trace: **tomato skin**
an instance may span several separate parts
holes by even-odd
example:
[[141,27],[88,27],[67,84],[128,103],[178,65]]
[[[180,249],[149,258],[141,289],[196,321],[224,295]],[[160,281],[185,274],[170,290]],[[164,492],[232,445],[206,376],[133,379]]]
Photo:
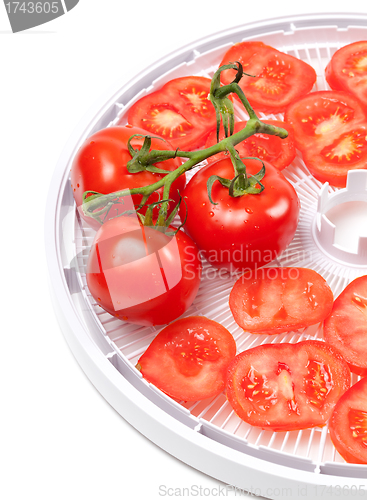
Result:
[[139,99],[130,109],[128,115],[128,122],[132,125],[143,128],[151,134],[162,136],[170,142],[174,149],[178,148],[188,151],[196,149],[204,145],[207,136],[216,123],[216,116],[214,107],[207,98],[210,91],[211,80],[203,77],[189,76],[171,80],[158,90]]
[[266,267],[247,272],[237,280],[231,291],[229,299],[229,305],[235,321],[243,330],[255,333],[277,334],[286,331],[294,331],[321,322],[330,314],[333,304],[333,294],[327,282],[315,271],[305,268],[286,268]]
[[[265,123],[284,128],[288,131],[288,137],[284,139],[275,136],[264,134],[255,134],[237,145],[236,149],[241,157],[257,157],[272,164],[277,170],[281,170],[292,163],[296,155],[293,134],[293,128],[289,124],[276,120],[261,120]],[[215,129],[209,135],[205,145],[205,149],[217,143],[217,135]],[[223,152],[208,158],[209,163],[225,158],[229,155]],[[247,121],[235,122],[234,134],[246,127]],[[222,128],[219,137],[220,141],[225,138],[225,134]]]
[[227,398],[237,415],[246,422],[252,425],[275,431],[297,430],[324,425],[328,419],[338,399],[349,387],[351,378],[349,369],[341,354],[333,347],[321,341],[308,340],[294,344],[265,344],[246,350],[235,357],[228,369],[226,389]]
[[[234,198],[229,195],[229,191],[217,181],[213,184],[212,199],[218,205],[213,205],[209,200],[207,190],[207,179],[214,174],[229,179],[234,177],[233,166],[230,159],[224,159],[208,165],[199,170],[190,180],[183,193],[186,203],[181,203],[179,215],[182,221],[187,217],[184,229],[198,245],[202,255],[215,267],[233,272],[256,268],[272,261],[285,249],[292,239],[297,227],[299,211],[299,202],[297,194],[292,185],[269,163],[265,162],[266,172],[261,182],[266,187],[261,194],[248,194]],[[256,160],[245,160],[248,175],[253,175],[261,169],[262,163]]]
[[98,304],[113,316],[125,321],[148,326],[165,324],[177,318],[185,312],[192,303],[197,293],[200,284],[201,270],[201,262],[197,247],[187,235],[180,231],[172,238],[152,228],[142,226],[135,217],[120,216],[104,223],[97,232],[88,258],[86,278],[90,292]]
[[328,182],[335,187],[345,187],[348,170],[365,168],[367,160],[367,116],[361,102],[354,96],[342,91],[319,91],[310,94],[300,99],[288,107],[285,113],[285,121],[293,126],[296,146],[301,152],[306,165],[314,177],[322,182]]
[[367,378],[363,378],[355,384],[340,398],[335,407],[329,423],[329,428],[331,440],[339,453],[348,463],[363,464],[367,464]]
[[349,44],[341,48],[334,53],[325,70],[326,79],[330,87],[335,90],[342,90],[353,94],[363,102],[366,102],[367,96],[366,71],[367,69],[367,41],[363,40]]
[[[236,44],[227,51],[222,60],[220,66],[231,62],[238,61],[242,64],[244,72],[252,76],[243,76],[239,83],[247,98],[255,110],[267,113],[274,113],[283,112],[287,106],[301,96],[311,91],[316,80],[316,72],[310,65],[299,59],[279,51],[272,47],[257,41],[247,41]],[[232,82],[235,76],[235,70],[222,71],[221,78],[222,83],[226,85]]]
[[178,400],[194,401],[215,396],[222,392],[225,387],[226,371],[229,364],[236,354],[236,345],[233,337],[228,330],[218,323],[203,316],[194,316],[180,319],[167,326],[159,333],[139,360],[138,364],[144,377],[168,395]]
[[[73,161],[71,172],[71,183],[75,201],[81,217],[92,227],[98,231],[100,224],[96,220],[85,215],[81,207],[83,200],[83,192],[88,191],[94,191],[104,194],[112,193],[127,188],[132,188],[146,186],[158,181],[164,175],[145,171],[136,173],[128,173],[127,164],[131,157],[127,145],[128,139],[135,134],[148,135],[145,130],[129,126],[117,126],[100,130],[86,140],[77,153]],[[134,205],[138,205],[142,199],[141,195],[134,195],[132,198],[124,197],[124,204],[114,206],[109,213],[109,217],[113,217],[124,211],[134,209]],[[173,183],[170,196],[174,201],[171,205],[170,213],[179,200],[178,192],[183,190],[186,182],[184,174]],[[159,168],[171,171],[179,167],[181,162],[178,158],[154,164]],[[172,146],[163,140],[152,138],[152,144],[151,149],[164,150],[173,150]],[[150,196],[148,203],[156,202],[163,193],[163,188],[161,188]],[[142,146],[144,140],[134,139],[131,144],[136,148]],[[156,217],[159,208],[155,208],[154,213]],[[146,213],[143,208],[140,213]]]
[[323,334],[326,341],[341,350],[352,372],[362,376],[367,376],[367,276],[362,276],[352,281],[335,300],[331,313],[324,323]]

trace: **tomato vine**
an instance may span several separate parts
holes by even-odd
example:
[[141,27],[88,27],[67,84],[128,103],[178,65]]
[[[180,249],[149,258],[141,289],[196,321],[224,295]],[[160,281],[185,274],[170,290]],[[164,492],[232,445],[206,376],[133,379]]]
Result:
[[[246,171],[245,158],[241,158],[236,150],[235,146],[252,135],[260,133],[286,138],[288,134],[287,130],[268,123],[262,122],[257,116],[238,83],[244,74],[241,63],[237,62],[224,65],[217,70],[213,77],[208,98],[214,106],[216,112],[217,134],[218,139],[221,121],[224,128],[226,137],[212,146],[202,150],[193,151],[167,150],[150,150],[152,136],[145,135],[143,146],[139,149],[134,149],[131,145],[131,140],[134,136],[130,138],[128,147],[132,158],[127,164],[127,168],[130,173],[145,171],[166,174],[155,183],[145,186],[122,190],[107,194],[102,194],[95,191],[86,191],[83,195],[83,211],[85,215],[103,223],[103,219],[108,213],[113,205],[125,196],[138,194],[142,196],[141,202],[136,211],[144,225],[152,225],[152,205],[148,205],[145,215],[139,214],[139,210],[146,206],[149,196],[163,186],[163,196],[159,203],[160,207],[156,228],[163,231],[168,227],[178,210],[178,205],[168,218],[168,205],[170,201],[170,192],[173,182],[183,174],[213,155],[223,152],[227,152],[232,162],[235,176],[231,179],[226,179],[216,176],[208,180],[208,196],[211,201],[211,188],[216,180],[229,189],[230,196],[237,197],[246,194],[258,194],[265,188],[260,182],[265,173],[264,162],[260,171],[255,175],[248,177]],[[249,116],[246,127],[233,134],[234,124],[234,113],[233,102],[228,96],[232,93],[236,94],[246,110]],[[188,159],[175,170],[170,172],[163,169],[159,169],[153,164],[177,157]],[[220,86],[220,72],[234,68],[237,72],[235,79],[228,85]]]

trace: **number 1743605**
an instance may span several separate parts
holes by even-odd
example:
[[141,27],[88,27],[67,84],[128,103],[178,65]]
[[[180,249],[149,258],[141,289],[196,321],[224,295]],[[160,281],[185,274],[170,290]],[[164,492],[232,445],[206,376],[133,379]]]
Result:
[[22,2],[16,1],[6,2],[5,5],[9,14],[21,13],[28,14],[36,13],[37,14],[45,13],[46,14],[50,13],[57,14],[59,11],[60,5],[59,1],[46,2],[36,1],[38,2],[26,1]]

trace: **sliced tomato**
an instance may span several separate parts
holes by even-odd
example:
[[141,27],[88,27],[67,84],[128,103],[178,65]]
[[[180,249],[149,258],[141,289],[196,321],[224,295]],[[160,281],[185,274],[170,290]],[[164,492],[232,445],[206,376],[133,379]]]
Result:
[[332,186],[342,187],[346,185],[347,174],[349,170],[365,168],[367,161],[367,116],[361,103],[357,98],[345,92],[339,91],[319,91],[302,98],[288,107],[285,113],[285,121],[293,126],[296,146],[301,152],[306,165],[314,176],[322,182],[329,182]]
[[[247,41],[236,44],[227,51],[222,60],[220,66],[233,62],[238,61],[242,64],[245,73],[253,76],[243,76],[239,84],[250,103],[255,110],[272,113],[277,112],[283,112],[290,103],[311,91],[316,80],[316,72],[311,66],[299,59],[279,51],[272,47],[257,41]],[[222,71],[221,80],[223,84],[230,84],[235,78],[235,70]]]
[[[272,164],[277,170],[281,170],[290,164],[296,156],[296,152],[293,135],[293,129],[290,125],[278,120],[263,120],[263,122],[284,128],[288,131],[288,137],[284,139],[278,137],[265,134],[255,134],[237,145],[236,149],[241,157],[255,157]],[[205,149],[217,143],[217,135],[215,129],[209,135],[206,142]],[[208,158],[208,163],[224,158],[229,156],[223,152]],[[234,129],[235,133],[245,128],[247,121],[240,121],[235,124]],[[221,140],[226,137],[223,128],[220,132],[219,139]]]
[[335,300],[332,311],[329,317],[325,320],[323,333],[326,341],[335,346],[342,351],[344,356],[350,367],[351,371],[359,375],[367,376],[367,276],[362,276],[352,281]]
[[246,331],[253,333],[277,334],[281,332],[297,330],[323,321],[331,312],[333,301],[333,293],[324,278],[314,271],[306,268],[265,267],[260,269],[255,269],[242,275],[235,284],[230,294],[229,305],[236,323]]
[[350,371],[339,351],[324,342],[308,340],[295,344],[265,344],[245,351],[236,356],[229,366],[226,389],[227,398],[237,415],[246,422],[255,426],[276,431],[290,431],[325,425],[338,399],[350,386]]
[[334,409],[329,425],[330,437],[335,447],[339,453],[348,463],[367,464],[367,378],[363,378],[349,389],[345,393],[339,400]]
[[233,337],[229,331],[218,323],[203,316],[193,316],[180,319],[172,323],[160,331],[138,362],[138,367],[146,379],[167,394],[178,400],[191,401],[203,399],[214,396],[223,391],[225,387],[226,371],[229,364],[236,354],[236,345]]
[[173,147],[183,150],[193,150],[203,145],[207,136],[216,124],[216,116],[214,107],[208,99],[211,81],[203,77],[190,76],[174,79],[165,84],[162,88],[138,100],[131,108],[128,115],[128,122],[132,125],[142,128],[152,134],[158,135],[168,140]]
[[363,102],[366,102],[367,96],[367,41],[363,40],[346,45],[335,52],[325,70],[326,79],[331,88],[335,90],[343,90],[351,93],[357,97]]

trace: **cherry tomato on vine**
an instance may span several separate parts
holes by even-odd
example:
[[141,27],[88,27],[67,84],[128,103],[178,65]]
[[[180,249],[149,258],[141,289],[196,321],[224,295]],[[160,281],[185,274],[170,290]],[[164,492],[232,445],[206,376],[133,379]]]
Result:
[[[252,76],[244,75],[239,84],[251,105],[255,110],[267,113],[274,113],[283,112],[290,103],[311,91],[316,80],[316,72],[312,67],[303,61],[292,56],[279,51],[272,47],[258,41],[246,41],[234,45],[227,51],[222,60],[220,66],[236,61],[242,64],[244,72]],[[227,70],[222,73],[222,84],[229,84],[235,79],[235,70]]]
[[324,278],[311,269],[290,267],[265,267],[261,269],[256,269],[246,273],[237,280],[230,294],[229,301],[230,309],[237,324],[246,331],[253,333],[277,334],[286,331],[294,331],[321,322],[330,314],[333,304],[333,293]]
[[347,390],[337,403],[330,420],[329,426],[330,436],[333,443],[338,452],[348,463],[363,464],[367,464],[367,378],[363,378]]
[[335,52],[332,57],[325,70],[326,79],[331,88],[335,90],[342,90],[351,93],[365,103],[367,98],[367,83],[366,79],[367,61],[367,41],[363,40],[346,45]]
[[348,170],[365,168],[367,161],[367,116],[360,101],[352,95],[341,91],[320,91],[309,94],[288,107],[285,113],[285,121],[293,125],[296,146],[301,152],[306,166],[315,177],[322,182],[329,182],[332,186],[345,187]]
[[201,270],[201,262],[197,247],[187,235],[180,231],[173,236],[163,233],[152,227],[142,226],[135,216],[121,216],[105,222],[97,232],[88,258],[86,278],[89,290],[97,303],[110,314],[122,320],[142,325],[162,325],[174,320],[184,313],[192,303],[197,293],[200,284]]
[[[263,134],[255,134],[252,136],[236,145],[236,149],[241,157],[255,157],[268,162],[272,164],[277,170],[281,170],[290,164],[294,159],[296,155],[296,151],[294,143],[293,133],[293,129],[289,124],[276,120],[261,120],[265,123],[284,128],[288,131],[288,137],[284,139],[273,135]],[[206,141],[205,148],[212,146],[217,143],[217,137],[216,130],[211,132]],[[228,158],[227,154],[223,152],[208,158],[209,163],[224,158]],[[235,133],[245,128],[247,121],[235,122],[234,133]],[[225,138],[224,130],[222,129],[219,136],[219,141]]]
[[158,90],[139,99],[129,110],[128,121],[132,125],[143,128],[151,134],[158,135],[168,140],[172,145],[174,149],[178,148],[188,151],[196,149],[203,145],[207,136],[216,124],[216,116],[214,107],[208,99],[210,88],[211,80],[203,77],[189,76],[171,80]]
[[[164,174],[145,171],[130,174],[127,168],[127,163],[132,158],[129,152],[127,144],[130,137],[135,134],[147,135],[145,130],[129,126],[117,126],[100,130],[87,139],[76,154],[71,168],[71,183],[76,204],[83,219],[96,230],[101,226],[96,220],[85,215],[81,208],[84,191],[95,191],[104,195],[128,188],[140,187],[152,184],[162,178]],[[121,199],[121,204],[115,204],[108,214],[109,219],[127,210],[134,210],[134,205],[138,206],[142,198],[141,194]],[[184,174],[174,182],[169,196],[173,200],[169,214],[179,201],[179,191],[183,190],[186,182]],[[177,158],[155,163],[156,167],[170,171],[174,170],[181,165],[181,160]],[[162,150],[173,150],[172,146],[165,141],[152,137],[151,149]],[[150,196],[147,203],[157,202],[163,196],[163,188],[161,188]],[[130,142],[135,149],[143,146],[143,139],[136,137]],[[155,218],[159,210],[157,206],[154,210]],[[146,209],[142,209],[140,213],[145,214]]]
[[[212,199],[216,205],[210,202],[207,189],[207,181],[213,175],[229,179],[234,177],[233,165],[230,159],[224,159],[208,165],[199,170],[192,178],[182,193],[186,203],[181,203],[179,214],[182,221],[187,217],[184,229],[198,245],[203,257],[215,267],[227,269],[231,272],[242,271],[262,266],[272,261],[285,249],[292,239],[297,227],[299,211],[299,201],[296,191],[280,172],[268,163],[264,162],[266,173],[261,181],[265,188],[260,194],[245,194],[239,197],[231,197],[228,188],[224,187],[218,182],[214,183],[212,189]],[[244,160],[249,176],[257,173],[263,167],[260,160]]]
[[220,324],[203,316],[194,316],[180,319],[170,324],[161,331],[138,361],[138,367],[146,379],[170,396],[178,400],[193,401],[204,399],[217,395],[225,389],[226,372],[229,364],[236,354],[236,345],[233,337],[229,331]]
[[226,392],[228,400],[238,416],[249,424],[274,431],[286,431],[297,430],[324,425],[330,416],[337,401],[350,386],[351,378],[350,371],[341,354],[333,347],[321,341],[308,340],[294,344],[265,344],[246,350],[235,357],[228,369]]
[[323,332],[325,340],[339,349],[343,354],[352,372],[362,376],[367,376],[367,276],[362,276],[352,281],[335,300],[330,316],[325,320]]

